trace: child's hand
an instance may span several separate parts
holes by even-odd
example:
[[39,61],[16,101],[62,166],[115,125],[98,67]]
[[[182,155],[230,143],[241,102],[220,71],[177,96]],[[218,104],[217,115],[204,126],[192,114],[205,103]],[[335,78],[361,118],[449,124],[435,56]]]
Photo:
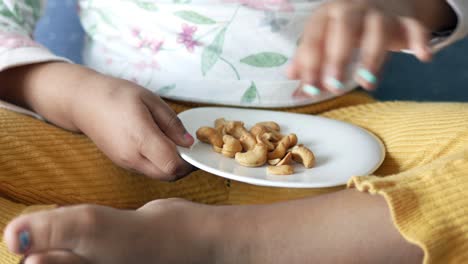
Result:
[[[420,61],[427,61],[431,60],[431,50],[428,45],[430,34],[426,28],[409,14],[405,17],[396,15],[381,5],[377,5],[375,0],[334,0],[324,4],[314,11],[307,24],[299,47],[294,60],[288,71],[289,78],[300,79],[304,85],[302,87],[303,91],[312,96],[320,95],[320,90],[328,90],[337,94],[345,88],[343,83],[347,78],[347,68],[351,62],[357,49],[360,49],[359,67],[355,74],[356,81],[365,88],[370,90],[376,87],[378,75],[385,60],[387,51],[391,50],[396,51],[403,49],[410,49]],[[410,5],[407,10],[411,10]]]
[[91,138],[96,145],[115,163],[125,168],[135,170],[155,179],[166,180],[172,180],[177,179],[189,173],[193,168],[178,155],[176,145],[187,147],[193,144],[194,140],[192,136],[187,133],[183,125],[171,108],[158,96],[140,86],[124,80],[103,75],[94,71],[78,65],[60,62],[50,62],[13,68],[0,75],[0,82],[11,89],[0,89],[0,98],[33,110],[58,126],[73,131],[81,131]]
[[186,175],[191,171],[192,167],[180,158],[176,149],[176,145],[188,147],[194,142],[193,137],[187,133],[183,125],[171,108],[159,97],[151,92],[133,83],[118,79],[104,78],[104,81],[98,80],[91,82],[85,87],[81,86],[74,101],[72,109],[72,119],[77,128],[89,136],[102,151],[112,160],[122,167],[135,170],[155,179],[166,180],[174,180]]

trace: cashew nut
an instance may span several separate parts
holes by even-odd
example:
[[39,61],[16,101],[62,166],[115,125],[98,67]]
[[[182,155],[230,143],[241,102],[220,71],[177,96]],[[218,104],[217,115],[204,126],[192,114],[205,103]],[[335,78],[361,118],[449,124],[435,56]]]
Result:
[[285,157],[276,164],[276,166],[289,165],[292,163],[292,156],[291,152],[288,152]]
[[296,146],[291,149],[292,156],[294,161],[301,163],[307,168],[312,168],[315,164],[315,157],[312,151],[307,148],[304,146]]
[[247,134],[245,134],[239,139],[242,146],[245,151],[251,150],[254,148],[257,143],[257,142],[253,136],[249,133]]
[[243,122],[237,121],[230,121],[225,124],[225,127],[227,134],[231,135],[236,138],[239,139],[245,151],[248,151],[253,149],[257,143],[255,137],[245,129],[244,124]]
[[220,148],[223,146],[223,142],[221,134],[219,134],[217,130],[213,128],[209,127],[202,127],[197,130],[196,135],[199,140],[203,142],[208,143],[212,145]]
[[250,131],[251,134],[256,137],[257,135],[261,135],[267,133],[268,133],[271,138],[270,140],[277,141],[281,139],[282,137],[282,136],[279,132],[268,127],[263,125],[256,124],[256,125],[251,128]]
[[285,155],[290,146],[290,141],[289,136],[285,136],[279,141],[277,146],[272,152],[268,153],[268,160],[273,160],[278,158],[282,159]]
[[219,118],[215,120],[215,128],[221,135],[225,135],[226,133],[225,128],[225,124],[228,122],[223,118]]
[[215,146],[213,146],[213,150],[217,153],[222,153],[222,148]]
[[225,156],[232,158],[236,155],[235,154],[242,151],[242,146],[239,140],[238,140],[232,136],[228,135],[224,135],[223,138],[224,145],[223,146],[221,153]]
[[290,134],[288,135],[290,142],[290,146],[288,147],[292,147],[296,145],[298,141],[297,135],[295,134]]
[[280,125],[277,123],[273,121],[268,121],[266,122],[260,122],[255,124],[255,125],[264,126],[272,130],[279,132],[280,130]]
[[277,163],[281,162],[281,160],[279,157],[278,159],[268,160],[268,164],[273,166],[279,164]]
[[294,167],[290,165],[283,165],[279,166],[268,166],[267,168],[267,172],[268,174],[277,175],[290,175],[294,173]]
[[269,152],[275,149],[275,145],[271,142],[269,140],[270,136],[266,133],[264,134],[260,134],[256,136],[257,142],[257,143],[261,143],[266,145]]
[[235,154],[235,159],[240,165],[250,167],[257,167],[261,166],[265,164],[267,160],[267,152],[268,154],[267,147],[263,144],[257,144],[253,149],[248,151],[244,153],[240,153],[240,152]]

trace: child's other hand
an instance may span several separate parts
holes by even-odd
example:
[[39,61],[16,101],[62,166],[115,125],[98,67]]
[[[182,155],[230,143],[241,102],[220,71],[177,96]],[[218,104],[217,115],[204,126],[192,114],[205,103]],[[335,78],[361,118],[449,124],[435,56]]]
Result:
[[95,143],[109,158],[122,167],[140,172],[152,178],[163,180],[174,180],[186,175],[193,168],[178,155],[176,145],[187,147],[193,144],[194,140],[192,136],[187,133],[183,125],[171,108],[158,96],[140,86],[127,81],[111,78],[99,78],[89,82],[85,85],[81,85],[72,106],[72,118],[74,123],[80,130],[91,138]]
[[355,73],[354,77],[359,84],[366,89],[371,90],[375,88],[378,80],[377,78],[389,50],[396,51],[407,49],[411,50],[420,61],[430,61],[432,54],[428,45],[430,35],[428,30],[419,22],[410,15],[404,17],[395,15],[392,11],[388,10],[374,0],[334,0],[324,4],[314,11],[307,23],[298,49],[292,64],[287,72],[291,79],[299,79],[304,84],[301,88],[306,94],[314,96],[319,95],[321,91],[327,90],[338,94],[345,88],[343,83],[346,79],[349,64],[351,63],[357,49],[360,49],[359,67]]

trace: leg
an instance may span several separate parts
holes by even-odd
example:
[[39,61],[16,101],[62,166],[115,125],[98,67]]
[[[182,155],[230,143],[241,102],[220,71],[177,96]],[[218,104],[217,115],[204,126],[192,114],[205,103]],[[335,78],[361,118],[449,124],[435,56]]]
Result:
[[89,263],[137,263],[140,259],[146,262],[152,260],[156,263],[332,263],[414,263],[422,258],[421,252],[417,247],[406,242],[392,225],[387,207],[382,198],[360,193],[352,189],[318,197],[270,205],[250,206],[228,206],[216,207],[190,203],[179,200],[156,201],[136,211],[121,211],[109,208],[84,206],[66,208],[20,217],[10,224],[5,233],[5,239],[10,249],[18,253],[20,248],[19,235],[26,231],[31,242],[26,251],[33,258],[39,260],[46,257],[47,252],[59,250],[69,250]]

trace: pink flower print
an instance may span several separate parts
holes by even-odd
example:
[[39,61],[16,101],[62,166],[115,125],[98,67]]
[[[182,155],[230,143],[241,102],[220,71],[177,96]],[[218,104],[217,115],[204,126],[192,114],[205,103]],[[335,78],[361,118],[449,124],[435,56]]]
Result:
[[159,65],[156,60],[152,60],[151,62],[143,61],[138,62],[134,64],[135,69],[137,69],[139,71],[143,71],[149,69],[154,69],[158,70],[160,69]]
[[0,47],[6,48],[8,49],[12,49],[24,47],[40,47],[40,45],[36,43],[26,36],[20,34],[14,33],[7,33],[4,32],[0,33]]
[[177,42],[183,44],[189,52],[193,52],[195,47],[201,45],[198,41],[194,40],[193,37],[194,33],[198,30],[196,26],[190,26],[186,24],[182,24],[182,32],[178,34]]
[[139,49],[148,48],[154,54],[158,53],[161,49],[164,42],[165,41],[154,38],[147,37],[143,35],[140,29],[136,28],[132,28],[130,31],[132,38],[132,44]]
[[152,50],[154,52],[152,53],[156,53],[159,52],[163,44],[163,41],[155,40],[149,40],[147,44],[148,48]]
[[136,28],[132,28],[131,31],[131,35],[134,37],[140,37],[141,31],[140,29]]

